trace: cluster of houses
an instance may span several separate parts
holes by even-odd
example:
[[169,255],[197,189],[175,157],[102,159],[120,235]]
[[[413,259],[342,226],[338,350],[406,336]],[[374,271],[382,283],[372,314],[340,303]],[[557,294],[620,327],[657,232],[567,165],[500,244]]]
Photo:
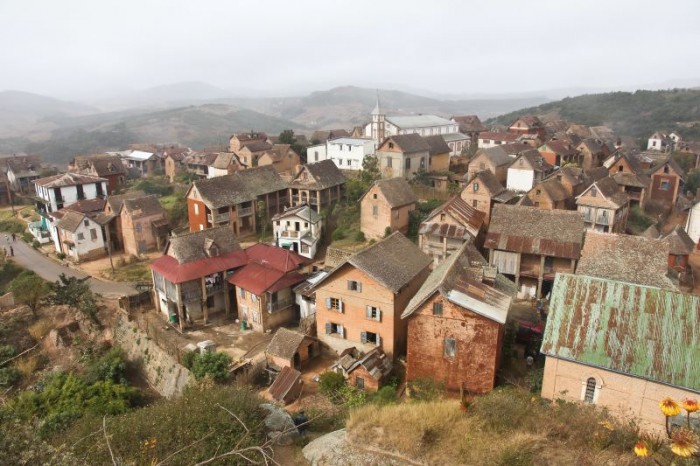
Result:
[[[306,161],[288,145],[257,131],[232,135],[227,151],[193,151],[175,146],[133,147],[126,151],[74,158],[68,172],[31,179],[41,217],[34,234],[77,262],[119,250],[134,255],[155,249],[164,253],[150,264],[156,308],[173,327],[183,332],[221,317],[238,320],[242,329],[274,334],[265,356],[274,380],[270,393],[286,403],[299,396],[301,372],[322,352],[335,355],[334,369],[359,389],[376,390],[386,383],[397,363],[405,364],[407,382],[429,377],[454,392],[485,393],[495,387],[508,322],[517,299],[548,298],[549,304],[541,350],[546,359],[542,392],[545,397],[584,401],[639,418],[647,426],[663,425],[664,419],[655,407],[663,396],[696,396],[700,391],[696,361],[700,360],[700,298],[685,293],[690,259],[700,234],[700,197],[690,201],[683,191],[687,175],[671,155],[669,145],[692,152],[694,145],[660,133],[653,135],[644,153],[606,127],[589,127],[523,116],[507,127],[485,127],[476,116],[386,116],[377,101],[368,124],[352,129],[314,132],[306,146]],[[345,182],[370,154],[376,157],[381,177],[360,197],[360,228],[368,243],[358,251],[326,250],[327,212],[345,197]],[[158,198],[139,192],[113,194],[128,176],[147,176],[162,172],[172,180],[185,171],[195,175],[187,194],[188,233],[172,235]],[[627,235],[627,222],[633,209],[689,211],[686,225],[662,232],[652,226],[640,236]],[[438,189],[454,188],[446,201],[421,218],[415,242],[406,237],[420,202],[413,184],[418,176]],[[241,240],[269,228],[273,241],[244,246]]]

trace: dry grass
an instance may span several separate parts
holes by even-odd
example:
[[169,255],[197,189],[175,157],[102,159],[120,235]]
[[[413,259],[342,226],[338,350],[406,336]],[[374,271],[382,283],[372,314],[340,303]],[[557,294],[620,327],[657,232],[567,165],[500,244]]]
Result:
[[42,318],[31,325],[28,329],[28,333],[39,343],[50,331],[53,327],[53,323],[47,318]]
[[618,424],[604,413],[591,407],[574,404],[551,404],[520,389],[498,390],[476,400],[467,413],[460,411],[457,400],[447,400],[421,403],[415,402],[385,407],[366,406],[352,412],[346,428],[354,445],[370,445],[408,457],[425,464],[461,465],[466,464],[522,465],[539,464],[614,464],[621,466],[634,463],[635,459],[632,448],[637,438],[635,430]]
[[24,378],[28,378],[37,371],[40,367],[41,361],[41,357],[37,355],[26,355],[15,361],[14,365],[20,372]]

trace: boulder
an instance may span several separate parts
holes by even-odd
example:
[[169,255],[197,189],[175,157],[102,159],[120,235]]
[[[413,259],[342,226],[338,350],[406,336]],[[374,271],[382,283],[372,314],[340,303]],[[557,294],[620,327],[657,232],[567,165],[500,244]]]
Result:
[[268,413],[264,420],[265,427],[268,433],[268,438],[273,439],[279,445],[288,445],[292,443],[295,438],[299,435],[291,415],[283,409],[278,406],[268,403],[260,404],[261,408],[265,409]]

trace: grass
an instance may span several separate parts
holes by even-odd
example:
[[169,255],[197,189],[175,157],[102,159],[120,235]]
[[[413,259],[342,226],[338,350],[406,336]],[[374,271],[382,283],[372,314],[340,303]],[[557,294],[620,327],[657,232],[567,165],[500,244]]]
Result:
[[115,269],[114,274],[112,274],[111,268],[103,271],[104,275],[116,281],[128,282],[151,281],[151,274],[147,262],[135,262]]
[[426,402],[413,402],[382,407],[367,405],[351,412],[347,427],[352,442],[356,445],[371,445],[426,464],[458,465],[463,464],[528,465],[533,464],[612,464],[625,465],[634,463],[635,459],[632,449],[638,436],[634,428],[617,423],[605,413],[593,407],[570,403],[550,403],[532,395],[524,389],[507,388],[497,390],[475,400],[466,413],[462,412],[456,399]]
[[634,234],[640,234],[644,232],[647,228],[656,222],[653,218],[646,214],[642,209],[637,206],[636,206],[631,209],[630,210],[627,223],[627,229]]

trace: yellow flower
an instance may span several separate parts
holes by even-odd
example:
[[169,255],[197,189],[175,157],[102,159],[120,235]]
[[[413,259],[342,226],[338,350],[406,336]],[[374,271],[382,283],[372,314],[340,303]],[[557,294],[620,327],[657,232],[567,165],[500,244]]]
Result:
[[689,430],[685,428],[680,428],[673,432],[671,440],[671,450],[675,455],[686,458],[690,457],[698,451],[698,448],[694,434]]
[[674,400],[669,397],[665,397],[667,398],[662,399],[659,404],[660,408],[664,415],[668,417],[672,417],[677,416],[680,412],[680,408],[678,404]]
[[634,453],[639,457],[646,457],[650,455],[650,452],[647,445],[645,441],[639,440],[635,445],[634,449]]
[[693,399],[686,398],[681,403],[683,407],[688,413],[692,413],[697,411],[700,410],[700,404],[697,400]]
[[600,421],[599,424],[600,425],[606,429],[610,431],[612,431],[614,430],[614,426],[607,420],[603,420],[605,421]]

